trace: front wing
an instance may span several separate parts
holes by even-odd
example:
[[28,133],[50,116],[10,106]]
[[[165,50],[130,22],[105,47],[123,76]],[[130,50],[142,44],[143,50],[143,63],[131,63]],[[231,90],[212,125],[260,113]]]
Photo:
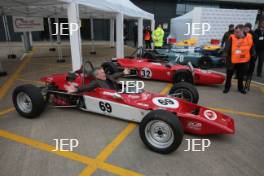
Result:
[[183,113],[179,113],[177,114],[180,118],[181,121],[185,132],[195,134],[201,135],[218,134],[233,134],[235,133],[235,129],[234,120],[228,116],[216,111],[202,107],[200,107],[198,112],[197,114]]

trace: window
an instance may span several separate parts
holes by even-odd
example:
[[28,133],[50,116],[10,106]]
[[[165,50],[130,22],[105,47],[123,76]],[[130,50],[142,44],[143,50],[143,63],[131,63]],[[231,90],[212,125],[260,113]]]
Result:
[[213,5],[207,4],[209,5],[195,4],[176,4],[176,14],[177,16],[182,15],[189,12],[189,11],[193,10],[194,7],[219,7],[219,5]]

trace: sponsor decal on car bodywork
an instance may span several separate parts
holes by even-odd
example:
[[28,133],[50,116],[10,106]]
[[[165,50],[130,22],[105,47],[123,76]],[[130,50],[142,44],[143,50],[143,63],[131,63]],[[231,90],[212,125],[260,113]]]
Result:
[[216,112],[215,112],[211,110],[205,110],[204,112],[204,116],[209,120],[213,121],[217,119],[217,115]]
[[202,128],[202,123],[190,121],[190,122],[187,123],[187,127],[194,130],[201,130]]

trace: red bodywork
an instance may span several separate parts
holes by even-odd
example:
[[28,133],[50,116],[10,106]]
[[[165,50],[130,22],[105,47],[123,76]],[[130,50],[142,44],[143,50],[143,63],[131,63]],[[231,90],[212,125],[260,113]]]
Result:
[[[164,109],[173,113],[178,116],[182,124],[184,131],[189,133],[201,135],[214,134],[233,134],[235,130],[234,125],[234,121],[232,118],[221,113],[198,105],[187,102],[181,99],[176,98],[162,95],[145,91],[144,92],[135,94],[121,93],[122,99],[118,99],[111,95],[117,91],[106,89],[100,88],[96,88],[95,90],[88,92],[84,92],[79,95],[84,97],[87,96],[118,103],[120,104],[120,106],[126,105],[137,108],[141,110],[148,111],[159,109]],[[66,91],[67,85],[73,83],[76,85],[81,86],[82,78],[83,74],[79,74],[74,81],[70,82],[66,81],[67,73],[63,74],[57,74],[41,78],[41,81],[43,81],[47,84],[52,84],[56,86],[59,91]],[[168,107],[164,107],[157,105],[153,99],[158,97],[161,98],[167,98],[177,102],[178,106],[174,108]],[[85,78],[85,83],[89,84],[92,78],[90,77]],[[64,103],[60,105],[65,105]]]
[[[177,70],[189,70],[190,72],[190,68],[188,66],[182,65],[176,64],[178,65],[173,65],[169,67],[164,64],[165,63],[155,62],[151,62],[150,60],[146,59],[130,59],[125,58],[121,59],[117,59],[115,60],[121,68],[128,68],[132,69],[137,70],[137,76],[141,78],[145,78],[155,80],[159,80],[163,81],[172,82],[173,80],[173,76]],[[195,84],[204,85],[222,84],[225,80],[225,76],[221,75],[222,74],[215,73],[208,71],[195,68],[194,67],[194,71],[193,80]],[[148,69],[152,72],[150,77],[144,77],[142,74],[142,69]]]

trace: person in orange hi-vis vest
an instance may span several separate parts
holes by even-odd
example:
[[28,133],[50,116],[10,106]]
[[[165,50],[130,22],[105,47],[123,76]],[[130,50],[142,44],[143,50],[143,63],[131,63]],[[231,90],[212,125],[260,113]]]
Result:
[[144,32],[144,37],[145,45],[146,49],[151,49],[151,39],[152,41],[151,37],[152,33],[150,26],[148,26],[144,29],[143,34]]
[[227,42],[226,43],[224,51],[224,56],[226,59],[226,77],[225,88],[223,92],[224,93],[228,93],[230,89],[231,85],[231,81],[234,71],[238,72],[237,73],[238,85],[238,91],[242,93],[242,94],[246,94],[243,83],[244,76],[247,70],[248,65],[252,57],[255,57],[255,52],[253,44],[253,39],[251,34],[247,33],[244,32],[244,25],[240,24],[235,27],[235,29],[234,34],[231,34]]

